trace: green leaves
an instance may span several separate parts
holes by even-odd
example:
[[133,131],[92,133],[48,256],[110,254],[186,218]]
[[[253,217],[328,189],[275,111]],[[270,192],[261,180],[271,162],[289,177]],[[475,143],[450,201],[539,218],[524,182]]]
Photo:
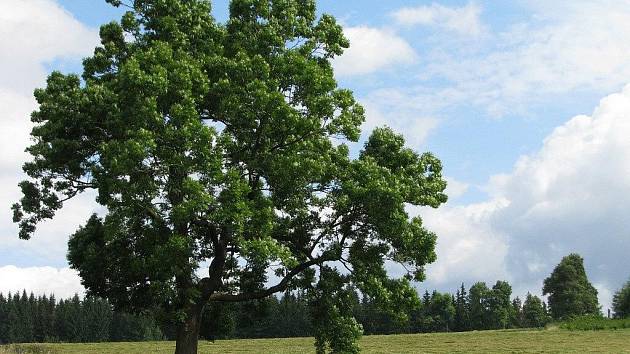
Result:
[[586,315],[600,315],[600,309],[597,296],[597,291],[588,280],[583,263],[583,258],[577,254],[570,254],[562,259],[549,277],[544,280],[543,295],[549,294],[548,300],[551,314],[554,319],[565,319],[577,316]]
[[[111,299],[117,305],[139,310],[160,308],[175,317],[191,313],[191,303],[200,308],[207,299],[248,300],[294,287],[318,289],[323,318],[335,323],[319,332],[332,352],[355,352],[360,326],[340,307],[355,294],[345,284],[350,282],[384,308],[418,305],[409,279],[423,280],[425,265],[435,260],[435,235],[424,228],[420,219],[408,217],[406,205],[438,206],[446,201],[440,161],[431,154],[419,154],[406,147],[403,138],[388,128],[378,128],[371,134],[358,158],[353,158],[343,140],[358,141],[365,112],[348,89],[338,88],[330,60],[350,45],[333,16],[317,16],[314,0],[232,0],[227,24],[217,24],[211,15],[209,0],[133,0],[121,21],[101,26],[101,44],[84,63],[83,77],[52,72],[45,88],[35,91],[40,107],[32,116],[34,144],[27,149],[33,158],[23,166],[31,179],[22,183],[23,198],[13,207],[14,221],[20,224],[20,237],[29,238],[38,222],[52,217],[66,200],[93,188],[107,215],[92,218],[70,238],[69,259],[91,292]],[[387,262],[402,262],[410,271],[403,279],[390,279],[385,269]],[[342,276],[331,268],[318,275],[313,269],[334,261],[350,273]],[[266,275],[271,266],[283,280],[270,288]],[[201,264],[211,264],[207,270],[198,269]],[[331,284],[321,278],[329,273]],[[117,7],[123,3],[110,0]]]

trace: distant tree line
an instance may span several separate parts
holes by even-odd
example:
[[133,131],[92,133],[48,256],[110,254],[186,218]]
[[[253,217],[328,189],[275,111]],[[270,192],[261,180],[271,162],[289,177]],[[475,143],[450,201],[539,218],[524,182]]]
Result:
[[[391,311],[383,311],[375,300],[354,291],[345,302],[367,335],[481,330],[498,329],[543,327],[552,319],[545,303],[537,296],[528,293],[524,301],[517,297],[511,299],[512,289],[510,284],[504,281],[499,281],[490,288],[484,282],[478,282],[467,290],[463,284],[454,294],[437,292],[425,292],[415,309],[409,312]],[[286,292],[280,297],[271,297],[254,302],[236,303],[219,307],[208,306],[205,310],[200,336],[205,339],[298,337],[313,335],[312,321],[313,311],[306,292]],[[167,337],[171,337],[168,329],[164,331]]]
[[[483,283],[476,283],[468,291],[462,286],[454,295],[435,291],[425,293],[416,310],[406,313],[381,311],[376,302],[353,291],[346,304],[363,327],[365,334],[382,334],[457,331],[545,326],[549,318],[545,304],[536,296],[528,295],[523,305],[518,298],[510,300],[511,288],[508,283],[499,281],[490,289]],[[70,299],[57,301],[54,297],[28,295],[24,292],[6,295],[0,294],[0,343],[36,342],[86,342],[131,341],[174,339],[176,335],[176,327],[168,323],[160,323],[150,316],[141,316],[115,311],[106,300],[88,297],[82,300],[76,295]],[[205,339],[297,337],[313,335],[312,319],[313,311],[305,292],[288,292],[279,297],[270,297],[262,300],[218,306],[206,306],[199,337]]]
[[106,300],[88,297],[81,300],[77,294],[71,299],[56,301],[54,296],[36,296],[31,292],[29,296],[24,290],[21,294],[17,293],[5,295],[0,293],[0,343],[51,342],[89,342],[158,340],[163,338],[161,331],[155,320],[149,316],[132,315],[122,312],[115,312]]
[[[362,326],[365,334],[386,334],[461,331],[544,327],[549,321],[560,321],[581,316],[601,316],[596,290],[589,282],[584,271],[582,257],[572,254],[564,258],[544,282],[543,293],[548,296],[549,306],[537,296],[528,293],[524,299],[512,298],[512,287],[507,281],[498,281],[491,287],[481,281],[466,289],[463,283],[455,293],[425,292],[416,307],[410,311],[383,311],[375,299],[360,295],[359,291],[349,291],[344,301],[345,310],[350,311]],[[106,300],[88,297],[82,300],[78,296],[57,302],[54,297],[28,295],[23,292],[19,294],[0,295],[0,342],[80,342],[133,341],[171,339],[176,338],[176,324],[162,322],[149,315],[133,315],[114,310]],[[318,315],[307,292],[299,289],[256,301],[205,306],[199,337],[209,340],[237,338],[269,338],[314,336],[313,317]],[[613,310],[617,318],[630,317],[630,281],[614,295]]]

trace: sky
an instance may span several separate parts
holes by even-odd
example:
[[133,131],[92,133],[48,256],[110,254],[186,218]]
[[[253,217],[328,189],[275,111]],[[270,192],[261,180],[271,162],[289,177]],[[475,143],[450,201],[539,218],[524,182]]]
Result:
[[[427,281],[418,285],[419,290],[454,291],[462,282],[469,286],[478,281],[508,280],[517,295],[541,293],[542,283],[562,257],[574,251],[584,256],[587,275],[598,290],[604,310],[610,306],[612,294],[630,277],[630,98],[630,0],[583,0],[565,1],[521,0],[512,1],[319,0],[318,11],[336,16],[352,46],[333,63],[340,86],[353,90],[367,112],[363,138],[376,126],[388,125],[404,135],[409,145],[419,152],[431,151],[442,160],[448,183],[449,202],[438,209],[409,207],[410,214],[422,216],[426,226],[438,234],[437,261],[427,268]],[[32,94],[34,88],[43,86],[50,71],[81,72],[81,59],[91,54],[98,41],[98,26],[121,17],[122,12],[99,0],[0,0],[0,202],[0,293],[25,289],[64,297],[83,292],[77,274],[69,268],[65,257],[68,236],[98,208],[87,195],[70,203],[53,220],[42,225],[30,241],[18,240],[16,227],[11,221],[10,205],[20,197],[17,184],[23,177],[20,166],[28,158],[23,149],[29,144],[29,114],[37,107]],[[228,0],[215,0],[213,12],[219,22],[228,18]]]

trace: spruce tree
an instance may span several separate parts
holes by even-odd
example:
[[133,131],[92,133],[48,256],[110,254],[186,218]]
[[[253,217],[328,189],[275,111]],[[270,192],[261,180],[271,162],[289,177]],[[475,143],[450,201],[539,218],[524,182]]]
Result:
[[511,328],[519,328],[523,326],[523,322],[522,303],[521,299],[517,296],[512,302],[512,307],[511,307],[509,323]]
[[8,329],[8,309],[7,300],[1,292],[0,294],[0,344],[8,343],[7,331]]
[[471,326],[470,321],[470,308],[468,300],[468,296],[465,288],[463,282],[459,290],[457,290],[455,304],[455,308],[454,331],[466,331],[470,330]]
[[82,303],[82,312],[85,323],[85,330],[84,341],[91,342],[104,342],[109,340],[109,336],[112,317],[113,316],[111,307],[107,301],[102,299],[91,297],[86,297]]

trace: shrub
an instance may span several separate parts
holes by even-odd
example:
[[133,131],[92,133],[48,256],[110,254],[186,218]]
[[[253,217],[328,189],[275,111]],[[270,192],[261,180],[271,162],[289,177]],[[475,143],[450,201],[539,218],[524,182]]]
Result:
[[583,316],[577,317],[559,324],[559,328],[570,330],[598,330],[621,329],[630,328],[630,319],[610,319],[599,316],[594,316]]

